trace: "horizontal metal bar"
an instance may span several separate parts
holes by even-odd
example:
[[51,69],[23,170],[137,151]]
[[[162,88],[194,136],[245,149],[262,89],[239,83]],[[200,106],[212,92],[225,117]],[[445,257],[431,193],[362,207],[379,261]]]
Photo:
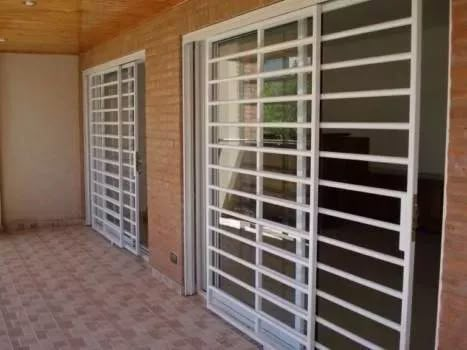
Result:
[[114,98],[118,98],[120,96],[116,95],[106,95],[108,96],[93,97],[92,96],[91,101],[102,100],[106,100]]
[[311,151],[309,150],[304,151],[293,149],[286,149],[271,147],[265,147],[243,146],[224,145],[218,144],[208,144],[209,149],[210,148],[225,149],[241,151],[247,151],[264,153],[279,154],[289,155],[296,156],[302,156],[311,157]]
[[133,225],[134,225],[138,224],[134,221],[130,219],[125,217],[126,216],[123,216],[123,220],[128,222],[129,223]]
[[136,197],[136,195],[137,194],[133,193],[123,190],[122,192],[127,195],[134,197]]
[[316,317],[316,322],[326,327],[359,344],[370,350],[383,350],[385,349],[349,331],[326,320],[319,316]]
[[321,270],[337,276],[348,280],[366,287],[402,300],[402,292],[369,280],[355,275],[330,266],[322,263],[317,262],[317,268]]
[[308,45],[313,43],[313,37],[309,37],[301,39],[293,40],[277,44],[267,46],[255,49],[244,51],[220,57],[208,59],[208,63],[214,63],[222,61],[245,57],[259,54],[263,54],[293,48],[304,45]]
[[406,165],[408,164],[408,158],[387,156],[373,155],[360,154],[339,152],[320,151],[319,153],[320,157],[324,158],[328,158],[346,160],[351,160],[371,162]]
[[117,148],[108,147],[102,146],[92,145],[91,148],[96,149],[108,151],[115,152],[119,152],[119,149]]
[[401,191],[391,190],[381,188],[365,186],[339,182],[327,180],[319,180],[319,185],[322,186],[339,189],[352,191],[365,193],[377,195],[403,199],[406,195],[406,193]]
[[130,206],[126,204],[123,204],[123,207],[129,210],[136,212],[136,209],[135,208]]
[[260,195],[253,194],[242,191],[230,189],[223,188],[213,185],[209,185],[209,189],[231,194],[240,196],[246,198],[284,207],[290,209],[296,210],[300,210],[306,212],[310,212],[310,206],[308,205],[299,204],[295,202],[287,200],[276,198],[270,196]]
[[96,89],[98,88],[105,87],[113,85],[117,85],[118,83],[118,81],[113,81],[109,82],[103,83],[93,86],[92,85],[92,89]]
[[401,332],[401,326],[395,322],[391,320],[385,318],[365,309],[355,305],[342,299],[338,298],[323,291],[317,289],[316,295],[330,302],[338,305],[344,308],[352,311],[373,321],[381,324],[396,331]]
[[375,90],[357,91],[339,92],[325,93],[321,94],[321,100],[345,99],[363,98],[378,97],[404,96],[410,96],[411,90],[407,88],[401,88],[399,89],[383,89]]
[[343,219],[364,224],[385,229],[397,232],[400,232],[401,226],[397,224],[391,223],[384,221],[369,218],[358,215],[351,214],[343,212],[330,209],[322,208],[318,208],[318,213],[321,214]]
[[329,350],[331,349],[321,344],[316,341],[315,340],[314,345],[315,349],[320,350]]
[[96,125],[113,125],[118,126],[119,124],[118,122],[114,122],[98,121],[91,121],[91,124]]
[[91,109],[91,112],[117,112],[120,110],[117,108],[109,108],[105,109]]
[[100,175],[111,177],[117,180],[121,180],[120,179],[119,175],[114,174],[104,171],[98,170],[93,168],[91,171]]
[[105,134],[91,134],[91,137],[105,138],[114,139],[119,139],[119,136],[115,135]]
[[209,204],[209,209],[231,216],[247,221],[260,225],[277,228],[277,229],[282,231],[288,234],[293,238],[304,239],[309,239],[309,233],[305,231],[300,231],[288,226],[267,220],[263,219],[258,219],[241,214],[228,210],[219,208]]
[[[217,232],[218,233],[248,245],[268,252],[290,261],[294,263],[299,264],[307,267],[309,263],[308,259],[302,258],[296,255],[294,255],[279,248],[274,247],[267,244],[249,240],[245,238],[227,231],[213,226],[209,226],[209,229]],[[306,290],[303,291],[306,292]]]
[[211,127],[247,127],[270,128],[311,128],[312,126],[311,122],[309,123],[305,122],[301,123],[287,122],[259,122],[261,123],[253,122],[249,122],[251,123],[245,122],[232,123],[224,122],[212,122],[208,124]]
[[393,264],[400,266],[404,266],[404,260],[390,255],[381,253],[376,251],[361,247],[357,245],[352,244],[321,235],[318,236],[318,241],[327,244],[341,248],[347,250],[360,254]]
[[386,30],[396,28],[407,26],[411,25],[413,20],[410,16],[409,18],[405,18],[376,24],[372,25],[364,26],[348,30],[341,31],[334,33],[329,34],[321,36],[321,41],[323,42],[345,38],[364,34]]
[[353,122],[320,122],[320,128],[325,129],[344,129],[367,130],[409,130],[410,123],[396,123],[374,122],[361,123]]
[[252,170],[239,168],[228,167],[216,165],[208,165],[209,168],[215,170],[228,171],[240,174],[263,177],[278,180],[311,185],[311,179],[307,178],[290,175],[272,172]]
[[100,162],[105,163],[112,165],[119,166],[119,162],[101,158],[96,156],[92,156],[91,159],[91,160]]
[[[135,179],[131,179],[127,177],[123,177],[122,175],[122,179],[129,182],[135,183]],[[129,165],[129,167],[132,167],[132,165]]]
[[231,104],[243,104],[264,103],[287,102],[291,102],[308,100],[312,100],[312,94],[306,95],[295,95],[283,96],[269,97],[265,97],[246,99],[229,100],[213,101],[209,101],[208,104],[209,106],[213,106]]
[[357,59],[328,63],[321,64],[321,70],[325,71],[326,70],[340,69],[343,68],[358,67],[366,65],[380,64],[387,63],[402,61],[411,59],[411,52],[406,52],[408,53],[403,53],[387,55],[379,56]]
[[252,80],[270,78],[303,73],[311,73],[313,70],[313,66],[306,66],[304,67],[298,67],[278,70],[258,73],[224,78],[212,80],[209,81],[209,84],[214,85],[212,84],[217,84],[226,82],[248,80]]

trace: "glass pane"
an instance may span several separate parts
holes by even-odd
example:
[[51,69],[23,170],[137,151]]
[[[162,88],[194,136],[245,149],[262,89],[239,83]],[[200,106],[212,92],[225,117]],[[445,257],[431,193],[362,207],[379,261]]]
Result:
[[322,20],[322,31],[323,35],[327,34],[355,28],[408,17],[411,16],[411,0],[394,0],[390,1],[384,0],[373,0],[323,13]]
[[297,195],[297,184],[293,182],[279,180],[267,178],[263,178],[263,194],[268,196],[275,197],[292,201],[296,201]]
[[262,288],[280,297],[289,302],[294,303],[295,301],[295,293],[296,293],[295,289],[288,286],[274,279],[264,275],[262,275]]
[[256,216],[256,201],[252,199],[246,198],[242,196],[235,195],[213,190],[211,193],[211,197],[212,199],[211,204],[219,208],[231,211],[237,213],[249,216],[255,218]]
[[297,122],[297,118],[298,104],[297,102],[282,102],[278,103],[267,103],[263,104],[263,122]]
[[262,261],[262,265],[270,269],[280,273],[291,278],[295,278],[296,268],[296,264],[280,257],[276,255],[263,251],[261,251]]
[[[263,170],[273,172],[295,175],[297,174],[297,156],[287,155],[268,153],[263,153]],[[306,167],[307,166],[306,172],[306,176],[309,176],[310,172],[309,169],[309,158],[307,157]]]
[[313,46],[309,45],[303,48],[305,55],[304,59],[299,58],[298,49],[297,47],[266,53],[264,55],[264,62],[263,71],[266,72],[292,68],[308,66],[312,64],[312,47]]
[[280,43],[288,41],[295,40],[298,38],[298,24],[299,23],[295,22],[290,23],[268,29],[264,31],[264,45],[266,46]]
[[313,18],[311,17],[307,19],[307,34],[308,36],[312,36],[313,34]]
[[[214,246],[219,249],[223,251],[243,260],[250,263],[255,264],[256,258],[256,249],[251,246],[231,238],[218,233],[214,231],[211,231],[212,236],[211,238]],[[234,276],[238,278],[238,272],[234,272]],[[236,266],[244,266],[239,264]],[[249,268],[247,271],[249,272]],[[241,277],[238,279],[242,279]]]
[[295,326],[295,315],[285,309],[265,299],[262,299],[261,306],[262,304],[262,311],[292,328],[296,327]]
[[352,99],[326,100],[321,100],[321,121],[324,122],[409,122],[409,109],[410,98],[407,96],[395,96],[393,97],[379,97]]
[[353,282],[336,276],[318,269],[317,280],[318,289],[344,300],[396,322],[400,322],[401,303],[399,299],[395,298]]
[[403,165],[390,164],[370,162],[347,160],[332,159],[320,158],[320,178],[328,180],[382,188],[405,191],[407,187],[407,167]]
[[[367,318],[359,315],[345,308],[341,307],[322,298],[318,298],[317,303],[318,315],[330,322],[364,338],[385,349],[395,349],[399,348],[399,333],[396,331]],[[361,348],[361,346],[357,347],[355,343],[354,347],[347,341],[341,340],[339,336],[329,336],[324,340],[326,345],[332,348],[352,349]]]
[[362,154],[402,157],[407,157],[408,153],[408,131],[402,130],[351,130],[345,129],[337,130],[321,129],[320,150],[325,151]]
[[226,122],[230,123],[241,122],[243,123],[248,122],[257,122],[257,104],[226,104],[224,105],[211,106],[211,118],[212,122]]
[[111,72],[104,74],[103,82],[106,83],[112,82],[116,82],[118,78],[118,72],[116,71],[112,71],[114,72]]
[[286,49],[279,51],[271,52],[264,54],[264,62],[263,71],[266,72],[298,67],[299,62],[298,61],[298,50],[295,46],[295,48]]
[[297,95],[297,75],[289,75],[285,76],[269,78],[264,79],[263,85],[262,96],[265,97],[286,96],[293,95]]
[[[266,147],[282,148],[291,149],[297,149],[297,129],[293,128],[263,128],[263,146]],[[303,149],[310,149],[310,144],[309,140],[311,135],[311,130],[307,128],[304,132],[304,145]]]
[[[322,72],[322,90],[324,93],[367,90],[384,89],[410,88],[410,61],[403,61],[397,62],[381,64],[377,64],[341,69],[326,70]],[[361,79],[364,75],[365,79]]]
[[272,222],[273,222],[289,226],[294,228],[296,225],[296,210],[284,207],[263,202],[263,218]]
[[220,79],[234,77],[244,75],[253,74],[257,73],[257,55],[250,55],[248,56],[234,58],[217,62],[211,64],[211,80]]
[[223,101],[245,99],[251,99],[257,97],[257,80],[248,80],[246,81],[235,81],[223,82],[217,83],[212,85],[210,90],[211,92],[210,96],[212,101]]
[[104,96],[113,96],[118,94],[118,84],[111,84],[113,85],[108,85],[103,87],[104,92]]
[[212,277],[215,282],[215,286],[222,291],[252,308],[256,307],[255,306],[255,295],[249,291],[225,278],[213,272]]
[[354,36],[336,40],[327,41],[322,43],[322,59],[323,63],[329,63],[355,59],[393,54],[399,53],[410,52],[410,46],[411,40],[410,31],[410,27],[403,27]]
[[225,167],[236,168],[240,168],[254,170],[256,169],[256,153],[249,151],[245,151],[225,149],[212,150],[212,164],[219,165]]
[[212,179],[212,183],[219,187],[229,189],[241,191],[249,193],[256,193],[256,176],[249,175],[232,172],[230,171],[212,170],[211,173]]
[[214,266],[218,267],[221,270],[231,276],[251,286],[255,286],[255,272],[242,264],[225,257],[220,254],[212,253],[213,255]]
[[226,39],[213,43],[212,52],[212,57],[215,58],[233,54],[257,48],[257,32],[255,31],[253,32],[246,33],[235,37]]
[[372,226],[351,221],[320,214],[318,217],[319,233],[323,236],[329,237],[335,239],[365,248],[396,257],[401,258],[403,257],[403,253],[399,250],[399,236],[398,232],[388,230]]
[[319,206],[325,208],[347,213],[358,215],[365,217],[399,224],[400,220],[400,199],[391,197],[381,196],[354,191],[350,191],[321,186],[319,189]]

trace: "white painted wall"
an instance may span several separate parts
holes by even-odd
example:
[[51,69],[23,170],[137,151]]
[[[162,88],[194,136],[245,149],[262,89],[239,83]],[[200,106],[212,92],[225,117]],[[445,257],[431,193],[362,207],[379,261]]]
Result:
[[82,190],[80,145],[78,56],[21,54],[0,54],[0,133],[2,220],[7,227],[22,223],[28,224],[80,219],[82,214],[81,194]]

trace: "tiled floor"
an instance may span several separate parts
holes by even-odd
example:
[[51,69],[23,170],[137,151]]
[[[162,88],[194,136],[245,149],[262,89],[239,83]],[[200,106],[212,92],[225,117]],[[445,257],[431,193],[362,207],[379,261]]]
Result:
[[150,269],[138,259],[116,248],[111,248],[108,243],[88,228],[72,227],[66,228],[0,235],[0,350],[33,349],[51,350],[56,349],[123,349],[127,350],[152,349],[256,349],[257,347],[218,318],[205,309],[200,299],[181,297],[151,276]]

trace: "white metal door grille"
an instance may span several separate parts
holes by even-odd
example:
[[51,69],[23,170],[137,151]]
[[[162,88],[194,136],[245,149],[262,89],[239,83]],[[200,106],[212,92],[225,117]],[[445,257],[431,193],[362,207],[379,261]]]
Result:
[[90,166],[92,218],[92,227],[116,245],[126,248],[138,255],[139,240],[137,188],[138,184],[136,166],[137,139],[136,64],[132,63],[89,76],[89,124],[90,146]]
[[414,242],[412,235],[413,206],[417,182],[421,3],[417,0],[338,0],[274,18],[270,20],[211,38],[207,42],[206,98],[207,112],[206,134],[207,242],[207,300],[209,308],[260,342],[279,349],[373,348],[409,348]]

